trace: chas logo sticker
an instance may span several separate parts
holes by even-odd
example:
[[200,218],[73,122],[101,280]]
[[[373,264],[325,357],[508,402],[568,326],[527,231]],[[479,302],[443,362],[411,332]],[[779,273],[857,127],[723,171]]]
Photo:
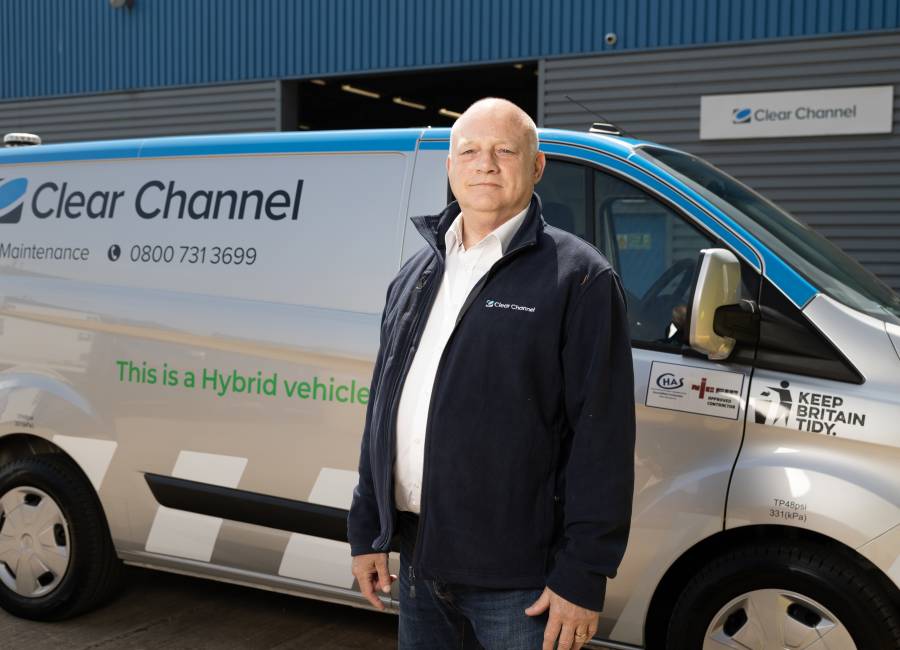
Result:
[[27,189],[27,179],[23,178],[17,178],[3,182],[5,180],[0,178],[0,223],[18,223],[21,217],[23,202],[22,200]]
[[654,361],[651,366],[645,405],[651,407],[717,417],[734,420],[738,419],[742,403],[744,375],[740,373],[707,368],[665,363]]
[[684,382],[683,378],[677,376],[670,372],[666,372],[659,375],[656,380],[656,385],[660,388],[666,390],[675,390],[683,387]]

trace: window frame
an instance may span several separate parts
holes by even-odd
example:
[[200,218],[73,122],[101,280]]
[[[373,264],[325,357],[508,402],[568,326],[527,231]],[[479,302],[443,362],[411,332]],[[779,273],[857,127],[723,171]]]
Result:
[[[756,277],[757,293],[753,298],[761,308],[767,304],[762,300],[766,283],[783,296],[781,292],[764,273],[763,261],[756,251],[756,264],[747,259],[725,241],[707,225],[694,217],[686,210],[638,180],[618,171],[575,155],[554,153],[545,154],[548,160],[556,160],[578,164],[592,172],[601,172],[634,186],[673,212],[702,234],[713,241],[716,245],[732,252],[741,263],[742,275],[745,271]],[[803,315],[802,310],[792,305],[811,335],[815,336],[828,345],[838,361],[842,362],[849,374],[841,377],[819,371],[803,364],[794,364],[789,368],[781,367],[780,371],[827,380],[854,383],[863,383],[864,379],[855,366],[830,340],[816,325]],[[632,340],[630,345],[635,349],[663,352],[706,361],[707,357],[684,343],[679,350],[670,345]],[[774,369],[768,364],[758,362],[758,344],[752,348],[739,349],[725,362],[751,368]],[[593,237],[589,244],[600,250],[596,243],[595,215],[591,214]],[[590,211],[596,210],[593,180],[588,184],[591,189]],[[685,197],[697,209],[714,218],[710,213],[690,198]],[[657,179],[674,192],[682,194],[678,189],[662,179]]]
[[[588,230],[594,236],[588,243],[606,256],[596,243],[596,217],[593,213],[595,208],[594,173],[599,172],[611,176],[636,188],[671,211],[704,236],[713,241],[715,247],[721,247],[733,253],[743,268],[747,266],[757,277],[757,294],[752,298],[759,304],[763,274],[747,261],[715,232],[665,197],[658,194],[639,181],[614,170],[576,156],[556,153],[544,155],[548,162],[556,160],[579,165],[586,169],[586,173],[591,173],[589,186],[590,202],[585,208],[591,210]],[[664,352],[684,356],[706,359],[706,356],[696,351],[688,345],[682,344],[680,349],[666,344],[631,339],[631,347],[635,349]],[[743,362],[728,361],[743,365]],[[611,242],[611,246],[617,245]]]
[[[586,235],[585,240],[592,242],[596,241],[595,226],[589,207],[593,205],[594,201],[594,192],[592,170],[579,162],[578,159],[565,159],[560,157],[559,162],[572,165],[580,168],[583,173],[583,178],[585,190],[584,194],[585,210],[583,217],[585,225]],[[535,191],[540,195],[539,186],[543,178],[536,184]],[[552,156],[546,155],[547,161],[556,160],[557,156]],[[586,237],[590,237],[589,241]]]

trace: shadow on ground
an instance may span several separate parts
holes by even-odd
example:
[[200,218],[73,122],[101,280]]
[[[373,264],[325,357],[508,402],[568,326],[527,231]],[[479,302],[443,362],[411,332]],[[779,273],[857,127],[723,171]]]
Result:
[[58,623],[39,623],[18,619],[0,611],[0,636],[3,648],[53,649],[58,650],[172,648],[226,648],[338,650],[384,648],[397,648],[397,618],[393,616],[233,585],[131,567],[126,567],[120,594],[102,609],[80,617]]

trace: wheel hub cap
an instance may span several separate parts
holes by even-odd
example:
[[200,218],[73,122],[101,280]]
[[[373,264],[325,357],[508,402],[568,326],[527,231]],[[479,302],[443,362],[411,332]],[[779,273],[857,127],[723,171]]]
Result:
[[0,497],[0,582],[19,595],[25,597],[40,597],[55,589],[67,571],[70,560],[70,548],[68,524],[58,504],[42,490],[26,486],[19,486],[8,491]]
[[858,650],[845,626],[826,608],[814,600],[795,592],[777,589],[761,589],[746,593],[732,600],[717,612],[707,630],[703,650],[720,650],[727,648],[746,650]]

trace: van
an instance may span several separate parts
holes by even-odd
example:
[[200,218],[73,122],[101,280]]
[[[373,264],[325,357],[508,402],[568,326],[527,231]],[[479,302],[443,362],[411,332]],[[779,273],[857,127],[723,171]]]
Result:
[[[408,217],[442,210],[450,196],[445,169],[450,130],[428,128],[161,138],[24,147],[0,152],[0,605],[17,616],[50,621],[84,612],[107,598],[123,563],[238,583],[359,607],[368,607],[351,575],[346,528],[386,286],[404,261],[424,244]],[[546,222],[590,241],[610,259],[626,289],[633,348],[637,425],[636,477],[631,538],[617,576],[611,580],[595,646],[613,648],[896,648],[900,638],[900,297],[824,238],[742,184],[692,154],[597,129],[595,133],[540,129],[540,145],[549,162],[539,187]],[[385,602],[396,613],[398,585]]]

